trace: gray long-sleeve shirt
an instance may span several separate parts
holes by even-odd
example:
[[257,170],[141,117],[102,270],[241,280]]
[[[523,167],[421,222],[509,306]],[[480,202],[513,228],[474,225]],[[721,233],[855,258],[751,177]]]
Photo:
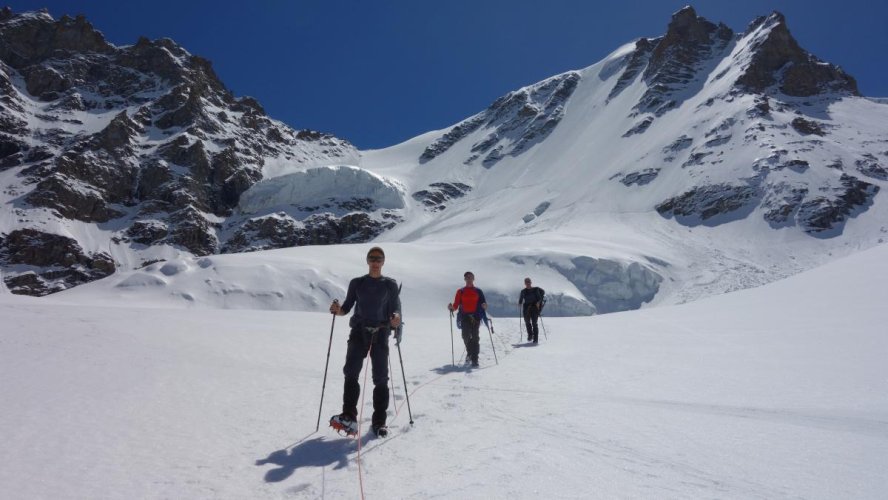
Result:
[[398,286],[395,280],[384,276],[376,278],[367,275],[350,280],[345,300],[341,307],[342,314],[348,314],[354,305],[354,314],[349,322],[351,327],[376,327],[382,324],[388,324],[392,314],[397,312],[400,316],[401,307]]

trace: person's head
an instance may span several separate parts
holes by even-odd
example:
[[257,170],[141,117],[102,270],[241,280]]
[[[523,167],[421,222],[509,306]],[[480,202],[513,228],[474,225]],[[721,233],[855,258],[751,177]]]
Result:
[[524,284],[526,288],[530,288],[532,284],[531,278],[527,277],[524,280]]
[[467,285],[473,285],[474,279],[475,279],[474,274],[470,271],[468,271],[464,273],[464,280]]
[[367,256],[367,262],[370,268],[371,272],[382,270],[381,269],[384,264],[385,260],[385,255],[383,250],[379,247],[373,247],[368,251]]

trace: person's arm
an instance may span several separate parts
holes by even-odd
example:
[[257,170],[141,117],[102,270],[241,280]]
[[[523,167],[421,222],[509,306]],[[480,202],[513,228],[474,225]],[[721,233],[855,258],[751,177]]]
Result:
[[345,315],[349,313],[354,305],[356,301],[356,292],[357,284],[360,278],[355,278],[350,281],[345,300],[339,309],[338,315]]
[[448,304],[448,308],[451,312],[457,309],[458,309],[460,300],[461,300],[461,294],[462,290],[461,288],[456,291],[455,297],[452,303]]
[[525,291],[525,289],[522,289],[519,295],[519,299],[518,304],[520,305],[524,303]]

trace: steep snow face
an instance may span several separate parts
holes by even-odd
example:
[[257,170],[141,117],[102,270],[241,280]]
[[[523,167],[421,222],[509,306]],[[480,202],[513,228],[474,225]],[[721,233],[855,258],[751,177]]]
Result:
[[365,202],[369,210],[384,209],[400,209],[405,207],[404,188],[399,182],[391,180],[354,166],[327,166],[283,175],[258,182],[243,194],[238,207],[241,212],[248,214],[257,214],[277,210],[285,206],[308,207],[315,207],[336,202],[352,200]]

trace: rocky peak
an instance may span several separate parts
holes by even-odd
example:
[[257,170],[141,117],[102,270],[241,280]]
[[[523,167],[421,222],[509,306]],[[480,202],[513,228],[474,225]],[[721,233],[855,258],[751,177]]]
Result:
[[101,32],[97,31],[83,16],[72,17],[64,16],[57,21],[44,12],[14,15],[7,7],[0,19],[0,58],[12,67],[18,69],[41,62],[58,51],[108,53],[112,52],[116,49],[107,42]]
[[649,66],[645,72],[645,77],[651,77],[672,57],[677,57],[682,62],[690,62],[695,54],[702,48],[708,47],[712,43],[713,33],[717,34],[719,39],[726,40],[733,35],[732,31],[723,24],[716,25],[703,18],[698,16],[692,7],[686,6],[674,14],[667,28],[667,32],[654,49],[652,55]]
[[150,40],[144,37],[140,37],[136,44],[120,49],[116,59],[121,65],[143,72],[156,74],[165,80],[175,85],[187,82],[205,87],[214,91],[229,94],[227,90],[212,68],[212,63],[208,60],[199,56],[193,56],[171,39],[165,38]]
[[824,62],[802,49],[789,31],[785,18],[781,13],[775,11],[769,16],[756,19],[748,27],[746,36],[755,37],[751,45],[754,54],[751,61],[736,83],[740,88],[758,93],[762,93],[770,87],[777,85],[780,91],[791,96],[809,96],[825,92],[839,92],[859,95],[856,80],[838,67]]
[[[667,28],[667,33],[657,41],[651,52],[642,76],[649,87],[635,108],[637,112],[653,112],[657,117],[675,107],[681,102],[677,94],[685,90],[696,80],[698,85],[702,85],[701,75],[705,74],[707,69],[706,64],[715,54],[724,51],[733,38],[733,31],[722,23],[716,25],[697,15],[693,7],[687,6],[674,14]],[[635,65],[629,64],[614,91],[621,85],[625,86],[638,70],[637,65],[645,59],[639,56]],[[649,50],[647,44],[639,44],[636,49],[636,53]]]

